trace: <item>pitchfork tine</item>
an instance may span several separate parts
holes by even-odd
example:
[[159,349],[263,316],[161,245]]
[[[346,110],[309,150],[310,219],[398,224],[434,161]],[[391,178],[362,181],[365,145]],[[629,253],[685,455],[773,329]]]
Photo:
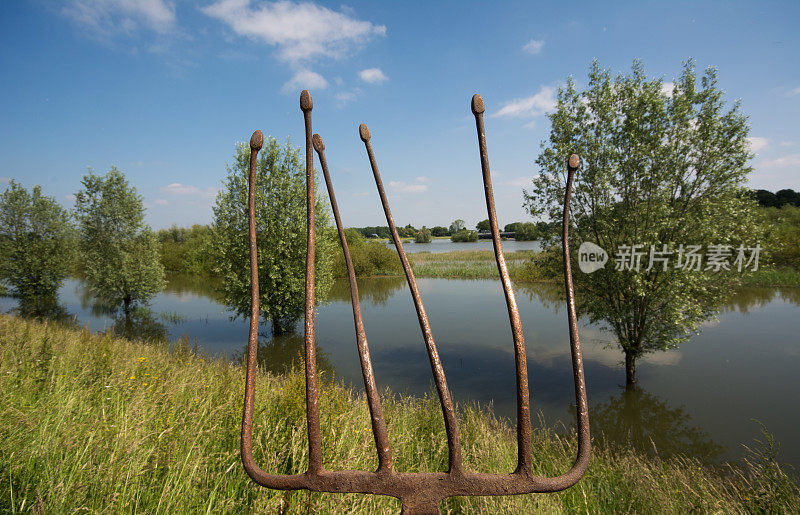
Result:
[[300,97],[300,104],[304,117],[305,132],[307,203],[307,244],[305,294],[305,332],[304,336],[305,350],[306,394],[308,438],[309,446],[309,472],[313,473],[322,471],[321,433],[318,398],[316,361],[315,320],[315,203],[311,113],[314,103],[308,90],[303,90]]
[[365,145],[373,174],[389,228],[406,276],[415,306],[430,362],[433,375],[443,414],[448,443],[449,459],[449,473],[457,475],[463,475],[459,432],[452,401],[436,346],[415,278],[394,223],[370,141],[371,137],[369,129],[365,124],[361,124],[359,128],[360,136]]
[[351,300],[355,326],[357,345],[365,387],[379,462],[378,472],[384,471],[389,472],[392,468],[392,460],[389,443],[387,427],[383,416],[382,407],[376,385],[361,310],[357,284],[352,260],[338,208],[326,159],[324,142],[318,134],[313,134],[313,144],[318,156],[322,168],[330,202],[341,243],[350,284]]
[[486,202],[496,260],[506,300],[513,337],[516,372],[517,394],[517,431],[518,457],[517,472],[531,473],[532,452],[531,447],[531,427],[527,370],[526,351],[519,311],[503,253],[493,194],[486,143],[483,116],[485,108],[481,95],[475,94],[472,99],[471,106],[476,122]]

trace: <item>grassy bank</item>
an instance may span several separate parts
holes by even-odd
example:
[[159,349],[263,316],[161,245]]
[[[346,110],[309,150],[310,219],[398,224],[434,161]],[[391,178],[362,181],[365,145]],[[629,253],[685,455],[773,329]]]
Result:
[[[415,275],[419,277],[436,277],[469,279],[492,278],[499,278],[494,252],[487,250],[468,250],[439,253],[418,253],[408,254]],[[517,251],[505,253],[506,262],[512,277],[516,277],[526,262],[530,261],[536,253],[535,251]]]
[[[244,373],[240,366],[201,358],[180,345],[171,353],[163,346],[148,345],[0,315],[0,506],[11,512],[121,511],[130,512],[263,512],[378,513],[399,511],[399,503],[392,498],[267,490],[251,484],[239,462],[238,448]],[[769,458],[742,468],[709,469],[689,457],[666,460],[651,459],[631,452],[595,448],[588,474],[577,486],[562,493],[495,498],[458,498],[446,500],[442,508],[454,512],[512,513],[594,511],[598,512],[775,511],[798,512],[798,489]],[[303,374],[294,372],[282,377],[262,373],[257,381],[254,445],[257,461],[268,471],[285,474],[302,472],[307,462]],[[383,396],[397,470],[442,471],[448,461],[444,433],[437,400]],[[373,469],[377,463],[364,399],[332,381],[323,381],[321,404],[325,466],[331,469],[350,468]],[[515,439],[509,426],[473,406],[459,406],[465,467],[493,473],[514,469]],[[576,443],[546,430],[534,433],[536,473],[552,475],[567,470]]]

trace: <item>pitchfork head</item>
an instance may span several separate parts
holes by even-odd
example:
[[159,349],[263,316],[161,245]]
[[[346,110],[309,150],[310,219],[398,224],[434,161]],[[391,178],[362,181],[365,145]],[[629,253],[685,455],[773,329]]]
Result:
[[[516,367],[517,427],[518,458],[516,470],[507,474],[491,474],[465,471],[462,465],[459,430],[445,376],[416,281],[393,220],[371,144],[371,133],[365,124],[359,125],[359,135],[364,143],[388,225],[406,276],[419,320],[444,418],[449,454],[449,471],[429,473],[399,473],[394,470],[387,429],[375,380],[362,317],[356,279],[326,160],[324,142],[318,134],[312,134],[311,123],[312,97],[305,89],[299,98],[305,124],[307,203],[307,244],[305,315],[305,356],[307,424],[309,447],[309,467],[305,474],[277,475],[266,473],[254,461],[252,451],[252,430],[259,307],[255,215],[255,190],[256,156],[263,143],[263,134],[258,130],[252,135],[249,177],[249,233],[252,301],[241,446],[242,462],[247,473],[257,484],[274,489],[304,489],[323,492],[362,493],[393,496],[401,500],[404,513],[437,513],[440,502],[446,497],[478,495],[511,495],[562,490],[575,484],[586,471],[590,456],[590,443],[587,400],[576,314],[568,244],[569,205],[574,175],[580,164],[579,156],[572,154],[567,161],[567,177],[562,225],[562,243],[568,322],[577,411],[578,448],[575,462],[567,473],[554,477],[533,476],[532,469],[531,428],[526,353],[518,307],[503,253],[491,182],[483,119],[484,101],[478,93],[472,97],[471,108],[475,118],[486,202],[495,254],[507,305],[512,333]],[[314,280],[315,202],[312,141],[320,162],[343,251],[350,284],[357,345],[379,463],[376,471],[343,470],[329,471],[323,468],[317,382],[314,307]]]

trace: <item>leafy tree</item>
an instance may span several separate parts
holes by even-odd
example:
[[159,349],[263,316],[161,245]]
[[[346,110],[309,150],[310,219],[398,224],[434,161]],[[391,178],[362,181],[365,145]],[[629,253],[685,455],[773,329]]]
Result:
[[7,189],[0,194],[0,280],[8,284],[13,295],[25,299],[55,298],[58,289],[70,268],[73,248],[72,228],[69,215],[53,198],[43,195],[40,186],[36,185],[30,193],[12,179]]
[[[293,147],[288,139],[282,148],[274,138],[268,137],[257,161],[255,202],[259,276],[260,308],[262,317],[271,322],[274,335],[292,331],[304,310],[305,287],[306,231],[306,185],[305,164],[301,161],[299,148]],[[233,164],[226,167],[228,174],[223,188],[217,195],[211,239],[211,246],[215,271],[222,279],[222,293],[226,303],[236,316],[248,317],[251,309],[250,274],[248,232],[248,185],[250,146],[241,142],[236,148]],[[332,265],[334,255],[337,251],[329,215],[322,196],[316,195],[316,299],[324,300],[333,280]]]
[[[576,177],[571,207],[574,226],[570,233],[572,249],[577,250],[581,242],[590,241],[604,248],[611,263],[591,274],[575,273],[575,286],[579,313],[613,332],[625,358],[627,386],[635,383],[635,360],[645,353],[672,348],[686,341],[707,320],[713,317],[734,274],[677,267],[679,245],[700,245],[704,253],[711,244],[731,245],[735,256],[737,246],[756,247],[753,199],[743,188],[749,171],[748,125],[738,103],[725,112],[722,92],[717,87],[717,70],[707,69],[698,88],[693,61],[686,62],[671,94],[667,94],[660,79],[648,80],[641,64],[635,61],[630,75],[613,78],[595,62],[591,67],[587,89],[579,93],[571,77],[559,91],[556,110],[550,115],[551,133],[536,161],[540,170],[532,191],[526,193],[526,205],[534,216],[545,212],[555,224],[561,219],[566,174],[565,157],[576,151],[582,158],[582,166]],[[615,270],[615,260],[624,246],[643,244],[645,254],[640,270]],[[658,252],[666,245],[673,251],[670,261],[647,268],[650,245]],[[557,238],[550,238],[546,245],[555,246]]]
[[188,228],[173,226],[168,229],[158,230],[157,235],[160,245],[160,252],[162,263],[166,271],[178,273],[197,275],[208,275],[212,273],[212,264],[208,250],[211,234],[211,227],[204,225],[196,224]]
[[435,226],[431,229],[431,233],[433,237],[441,237],[448,236],[448,229],[444,227],[440,226]]
[[466,228],[464,220],[460,219],[456,219],[458,220],[453,221],[450,226],[449,229],[451,236],[465,229]]
[[515,223],[506,224],[504,228],[504,232],[515,232],[516,230],[517,225],[522,222],[513,222]]
[[415,237],[415,243],[429,243],[432,241],[432,237],[431,230],[424,226],[420,230]]
[[456,242],[478,242],[478,232],[465,229],[461,230],[456,232],[451,235],[451,241]]
[[518,222],[515,227],[515,239],[518,241],[529,241],[539,239],[539,232],[537,227],[535,223],[529,222]]
[[477,231],[482,232],[486,232],[490,231],[490,223],[488,219],[487,217],[487,219],[480,221],[476,226]]
[[771,208],[761,209],[760,215],[765,232],[765,241],[764,248],[768,252],[766,257],[769,263],[778,267],[790,267],[800,271],[800,208],[785,203],[781,208]]
[[164,287],[164,268],[160,261],[158,239],[144,222],[144,210],[141,197],[134,188],[129,185],[122,172],[113,166],[105,176],[97,176],[91,171],[81,179],[83,187],[76,195],[76,211],[80,232],[80,245],[83,271],[90,293],[100,303],[111,309],[115,310],[122,306],[126,322],[131,323],[131,310],[134,305],[145,303]]

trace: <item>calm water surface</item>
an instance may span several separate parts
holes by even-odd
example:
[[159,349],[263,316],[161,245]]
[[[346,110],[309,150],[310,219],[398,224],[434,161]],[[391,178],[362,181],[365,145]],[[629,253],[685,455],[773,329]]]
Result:
[[[441,253],[455,251],[482,250],[493,251],[492,239],[482,239],[477,242],[453,242],[449,239],[433,239],[430,243],[424,244],[420,243],[416,243],[412,240],[404,239],[403,248],[408,253],[428,252],[433,253]],[[541,243],[538,241],[518,241],[511,239],[502,242],[504,252],[511,252],[523,250],[541,250]],[[394,248],[393,244],[390,239],[386,244]]]
[[[707,324],[703,331],[678,349],[645,356],[637,365],[641,390],[625,394],[622,354],[607,347],[612,337],[595,326],[580,326],[594,436],[617,442],[631,441],[649,453],[655,447],[662,456],[681,452],[713,461],[739,458],[761,433],[755,419],[765,424],[781,444],[779,459],[800,468],[800,384],[797,379],[800,368],[800,339],[797,334],[800,311],[800,289],[751,288],[740,291],[720,315],[718,322]],[[419,284],[454,400],[492,404],[496,414],[513,419],[515,381],[511,334],[500,282],[486,280],[419,279]],[[359,280],[365,324],[378,386],[419,396],[432,390],[430,368],[412,302],[403,278],[375,278]],[[541,411],[545,425],[571,427],[574,402],[565,310],[557,288],[545,284],[517,287],[516,291],[526,339],[533,408]],[[150,316],[137,321],[142,330],[165,334],[174,339],[185,336],[210,353],[239,359],[245,350],[248,328],[246,320],[231,321],[208,280],[172,278],[166,290],[153,299]],[[340,279],[333,288],[332,300],[317,309],[319,367],[360,388],[362,384],[347,283]],[[63,309],[94,330],[108,329],[116,322],[112,316],[92,310],[81,282],[70,279],[59,293]],[[273,371],[282,371],[302,350],[302,335],[272,338],[266,333],[260,343],[259,362]],[[13,310],[15,300],[0,297],[0,311]]]

